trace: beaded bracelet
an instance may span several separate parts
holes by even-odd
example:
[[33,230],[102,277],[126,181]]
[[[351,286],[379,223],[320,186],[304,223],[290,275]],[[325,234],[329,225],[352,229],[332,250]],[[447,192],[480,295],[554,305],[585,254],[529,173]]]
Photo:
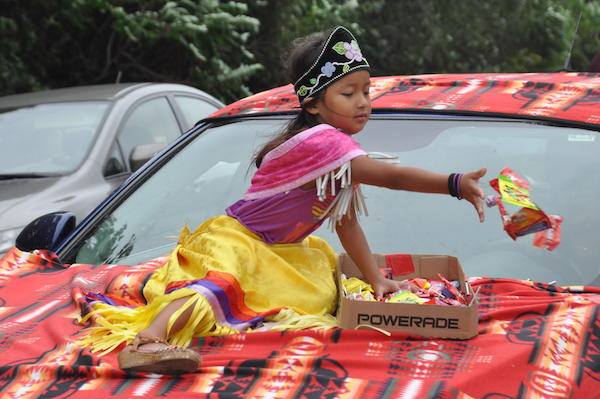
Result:
[[453,181],[454,179],[455,173],[451,173],[448,177],[447,185],[449,194],[454,197],[456,196],[456,194],[454,190],[454,185]]
[[448,190],[450,195],[460,200],[462,197],[460,187],[460,183],[462,179],[463,174],[459,173],[451,173],[448,178]]

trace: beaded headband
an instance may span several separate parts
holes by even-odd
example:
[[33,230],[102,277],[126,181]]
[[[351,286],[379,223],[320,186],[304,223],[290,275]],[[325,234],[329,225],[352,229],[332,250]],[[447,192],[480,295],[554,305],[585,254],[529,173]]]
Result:
[[294,83],[294,88],[301,105],[305,99],[312,96],[340,78],[352,72],[363,69],[370,70],[370,65],[362,55],[361,51],[355,38],[349,30],[341,26],[334,29],[326,41],[320,54],[310,68]]

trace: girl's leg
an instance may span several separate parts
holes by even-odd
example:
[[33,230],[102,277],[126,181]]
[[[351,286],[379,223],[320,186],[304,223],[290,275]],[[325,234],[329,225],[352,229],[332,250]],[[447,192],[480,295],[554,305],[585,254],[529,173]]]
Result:
[[[138,335],[149,338],[157,338],[166,342],[167,336],[167,327],[170,317],[190,298],[184,297],[173,301],[168,305],[159,313],[148,327],[141,331]],[[179,316],[171,328],[170,335],[175,333],[185,326],[192,313],[193,306],[190,307]],[[157,343],[149,343],[140,346],[140,349],[151,351],[160,350],[165,348],[165,344]]]
[[[201,356],[191,349],[174,348],[166,343],[168,322],[170,317],[185,304],[189,297],[185,297],[172,301],[159,313],[148,327],[138,333],[136,339],[118,354],[119,367],[125,370],[157,373],[162,374],[177,374],[197,371]],[[170,334],[175,333],[185,326],[192,314],[192,307],[183,312],[177,319],[173,325]]]

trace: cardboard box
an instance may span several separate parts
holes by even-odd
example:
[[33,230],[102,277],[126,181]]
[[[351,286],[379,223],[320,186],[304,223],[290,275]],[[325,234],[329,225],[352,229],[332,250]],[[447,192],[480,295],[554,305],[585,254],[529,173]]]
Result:
[[337,318],[341,327],[353,329],[361,325],[370,325],[388,331],[396,331],[431,338],[444,338],[467,339],[477,335],[478,331],[478,303],[476,295],[466,281],[462,268],[456,257],[441,255],[406,255],[402,254],[390,255],[374,254],[377,264],[381,268],[389,269],[396,280],[400,280],[418,277],[439,280],[438,273],[442,274],[447,280],[459,280],[461,292],[476,296],[469,306],[449,306],[425,304],[412,304],[362,301],[352,300],[345,297],[341,283],[341,274],[351,277],[363,278],[360,271],[347,254],[341,254],[338,259],[337,272],[337,283],[340,290]]

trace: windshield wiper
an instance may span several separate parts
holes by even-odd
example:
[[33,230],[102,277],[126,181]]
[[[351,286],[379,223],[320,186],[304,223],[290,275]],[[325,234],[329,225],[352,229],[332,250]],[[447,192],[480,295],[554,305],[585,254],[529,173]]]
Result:
[[10,173],[6,174],[0,174],[0,180],[22,179],[31,178],[39,178],[54,177],[61,176],[61,174],[57,173]]

